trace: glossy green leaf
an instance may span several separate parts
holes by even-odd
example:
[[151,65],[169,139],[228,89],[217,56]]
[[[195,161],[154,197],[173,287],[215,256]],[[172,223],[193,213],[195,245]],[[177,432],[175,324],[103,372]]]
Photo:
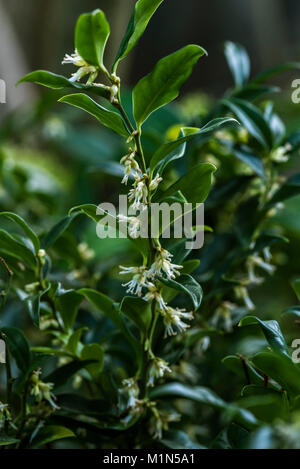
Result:
[[86,366],[87,371],[88,371],[93,379],[97,379],[101,372],[103,368],[104,360],[104,352],[102,348],[99,344],[88,344],[83,347],[81,354],[81,359],[84,360],[93,360],[96,362]]
[[81,109],[85,111],[95,117],[98,121],[118,134],[122,136],[128,137],[129,133],[125,126],[124,122],[122,118],[118,113],[108,110],[96,102],[86,95],[81,93],[64,96],[58,101],[66,103]]
[[79,18],[76,26],[75,35],[75,47],[79,54],[88,64],[98,66],[103,69],[104,68],[103,59],[106,44],[110,34],[110,28],[106,18],[104,12],[98,9],[90,13],[82,14]]
[[250,103],[236,98],[232,98],[230,99],[225,99],[222,101],[224,105],[228,107],[236,116],[241,123],[256,140],[266,149],[271,149],[273,144],[272,134],[270,129],[261,111],[257,107]]
[[156,387],[150,394],[153,399],[174,397],[192,400],[224,411],[230,416],[230,419],[234,420],[248,428],[255,428],[258,423],[255,417],[248,411],[244,409],[241,409],[233,404],[228,404],[216,395],[214,392],[207,388],[199,386],[193,387],[179,383],[171,383]]
[[38,70],[31,73],[22,78],[18,83],[18,84],[26,82],[38,84],[55,90],[68,89],[90,92],[110,100],[110,91],[104,87],[88,85],[82,84],[77,82],[73,82],[61,75],[54,74],[54,73],[42,70]]
[[10,219],[20,226],[24,232],[28,237],[31,241],[35,249],[36,254],[37,253],[40,247],[40,243],[38,238],[37,236],[25,221],[19,216],[13,213],[9,212],[0,212],[0,217],[2,216]]
[[200,129],[183,127],[181,131],[184,135],[178,138],[177,140],[169,142],[160,147],[154,154],[150,162],[150,169],[151,173],[159,164],[159,173],[161,174],[167,165],[172,161],[183,156],[185,148],[184,144],[198,136],[205,134],[209,134],[228,126],[235,126],[239,125],[235,119],[229,118],[216,118],[209,122]]
[[0,230],[0,249],[6,252],[11,255],[11,256],[20,260],[23,262],[27,263],[30,267],[35,268],[37,263],[36,262],[36,258],[32,251],[22,243],[18,241],[11,235],[4,230]]
[[196,310],[200,307],[202,301],[203,295],[203,291],[201,286],[191,275],[183,274],[175,280],[171,280],[160,277],[161,282],[168,287],[184,293],[191,299],[193,305],[193,309]]
[[73,327],[77,314],[79,306],[82,301],[82,296],[74,290],[67,290],[59,289],[56,293],[55,298],[55,302],[59,313],[67,330],[70,331]]
[[300,391],[300,371],[296,364],[290,359],[287,356],[272,352],[261,352],[254,356],[251,360],[255,367],[260,370],[266,375],[270,377],[274,380],[281,385],[281,387],[294,395],[299,395]]
[[47,293],[50,287],[47,287],[44,291],[40,291],[34,295],[29,296],[24,300],[30,315],[35,325],[39,327],[40,323],[40,302],[43,295]]
[[43,249],[47,249],[53,245],[57,240],[69,227],[72,221],[76,218],[78,214],[77,215],[76,213],[71,216],[69,216],[65,217],[56,224],[46,235],[43,239],[41,243],[41,245]]
[[300,70],[300,62],[287,62],[268,69],[264,71],[255,77],[251,82],[254,83],[262,83],[266,81],[276,75],[282,73],[286,71],[295,70]]
[[211,185],[211,178],[213,173],[216,169],[216,167],[209,163],[200,163],[199,165],[193,168],[176,182],[164,191],[158,191],[155,195],[153,199],[154,202],[160,201],[169,197],[179,191],[184,195],[188,202],[193,203],[203,203],[207,197],[209,193]]
[[85,331],[88,331],[88,327],[84,327],[77,330],[70,336],[67,344],[67,348],[71,353],[79,357],[81,349],[82,346],[80,342],[82,335]]
[[39,448],[55,441],[56,441],[68,438],[74,438],[75,434],[67,428],[61,426],[51,425],[47,425],[42,427],[42,428],[32,442],[32,447]]
[[224,48],[225,50],[225,55],[230,69],[234,78],[235,83],[236,87],[240,87],[245,84],[248,80],[250,75],[250,60],[247,52],[245,48],[239,44],[227,41]]
[[247,316],[240,321],[239,326],[244,326],[256,324],[259,324],[269,344],[274,351],[282,355],[284,355],[290,358],[288,347],[282,333],[279,325],[277,321],[273,320],[269,321],[262,321],[258,318],[254,316]]
[[191,74],[195,65],[201,56],[206,53],[204,49],[196,45],[190,45],[160,60],[150,74],[140,80],[134,89],[133,94],[133,109],[135,119],[139,127],[143,124],[150,115],[156,110],[172,101],[178,97],[181,86],[184,84]]
[[135,5],[135,7],[119,50],[116,57],[113,67],[113,71],[115,71],[120,60],[127,56],[129,53],[135,46],[143,34],[151,18],[157,9],[164,0],[138,0]]
[[151,303],[147,302],[140,298],[130,297],[124,297],[121,303],[120,309],[124,315],[125,314],[131,321],[137,325],[138,329],[144,333],[148,331],[151,321]]
[[69,379],[77,373],[84,368],[88,366],[96,363],[96,360],[92,359],[87,360],[78,360],[71,362],[56,369],[51,373],[44,378],[44,382],[49,382],[54,384],[55,388],[58,388],[67,384]]
[[6,341],[11,355],[15,360],[18,367],[22,373],[27,373],[30,366],[31,360],[31,354],[29,344],[22,331],[16,328],[12,327],[5,327],[1,328],[1,332],[6,336]]

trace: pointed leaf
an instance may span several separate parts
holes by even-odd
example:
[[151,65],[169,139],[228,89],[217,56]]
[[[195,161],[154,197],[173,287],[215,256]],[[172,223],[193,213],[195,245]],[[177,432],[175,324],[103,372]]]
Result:
[[272,134],[270,129],[261,111],[257,107],[250,103],[236,98],[229,99],[224,99],[223,104],[229,108],[237,117],[241,123],[256,140],[266,149],[271,149],[273,144]]
[[26,82],[38,84],[55,90],[68,89],[85,91],[89,91],[110,100],[110,92],[107,88],[99,86],[95,86],[82,84],[77,82],[73,82],[61,75],[54,74],[54,73],[42,70],[37,70],[23,77],[18,83],[18,84]]
[[194,67],[200,57],[207,53],[200,46],[194,45],[189,45],[170,55],[160,60],[151,73],[139,81],[133,92],[133,106],[135,119],[139,127],[143,124],[150,115],[156,110],[172,101],[178,97],[180,89],[192,73]]
[[128,26],[127,30],[123,39],[119,50],[116,57],[115,62],[113,66],[113,70],[115,71],[120,60],[127,56],[129,53],[135,46],[144,32],[151,18],[157,9],[164,0],[138,0],[135,5],[135,7]]
[[58,101],[66,103],[81,109],[85,111],[93,116],[100,122],[105,126],[116,132],[119,135],[127,137],[129,133],[126,128],[121,116],[115,112],[108,110],[96,102],[86,95],[81,93],[64,96]]
[[248,81],[250,74],[250,60],[247,52],[244,47],[238,44],[234,43],[228,40],[225,44],[225,55],[230,69],[234,78],[235,83],[236,87],[240,87],[244,85]]
[[37,236],[24,220],[19,216],[13,213],[9,212],[0,212],[0,216],[3,216],[10,219],[20,226],[24,232],[28,237],[31,241],[35,249],[36,254],[37,253],[40,247],[40,243],[38,238]]
[[192,300],[194,310],[197,310],[200,306],[202,301],[203,295],[203,291],[201,285],[191,276],[187,274],[183,274],[175,280],[171,280],[160,277],[159,279],[162,283],[168,287],[184,293]]
[[82,58],[89,64],[103,68],[103,58],[106,45],[110,32],[110,28],[106,18],[104,12],[98,9],[90,13],[84,14],[79,17],[76,27],[75,36],[75,47]]

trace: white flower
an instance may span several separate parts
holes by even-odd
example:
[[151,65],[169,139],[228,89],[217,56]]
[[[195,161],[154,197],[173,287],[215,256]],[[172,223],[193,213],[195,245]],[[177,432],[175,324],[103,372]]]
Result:
[[129,192],[129,201],[132,202],[132,209],[135,210],[143,210],[147,204],[148,200],[148,189],[144,177],[141,178],[137,175],[135,175],[135,180],[134,187]]
[[186,312],[183,308],[182,310],[178,308],[174,309],[174,308],[168,306],[165,311],[160,311],[164,319],[164,323],[166,327],[165,337],[175,335],[179,332],[183,332],[191,326],[185,323],[182,319],[187,320],[193,320],[193,312]]
[[155,257],[155,260],[150,269],[153,276],[159,276],[164,273],[170,279],[174,279],[180,274],[179,270],[182,269],[182,266],[170,263],[172,259],[173,255],[166,250],[162,248],[158,248],[157,253]]
[[289,159],[289,155],[288,153],[292,150],[292,146],[288,143],[284,146],[278,147],[278,148],[274,150],[271,154],[271,160],[276,162],[279,163],[284,163],[288,161]]
[[148,384],[149,386],[153,386],[156,379],[163,378],[166,372],[167,373],[171,373],[172,371],[169,367],[167,362],[166,362],[162,359],[155,357],[152,362],[149,373],[149,377]]
[[151,182],[149,188],[150,191],[152,191],[156,190],[159,184],[159,183],[164,179],[158,175],[160,174],[157,174],[153,180]]
[[173,413],[171,414],[164,410],[159,410],[155,407],[151,408],[153,415],[150,421],[150,426],[149,430],[155,440],[156,439],[161,440],[163,435],[163,431],[167,431],[169,427],[168,423],[174,422],[178,422],[180,419],[180,415]]
[[122,285],[127,288],[128,286],[127,293],[135,294],[141,297],[143,288],[147,288],[150,282],[148,280],[149,272],[145,266],[137,267],[126,267],[120,266],[121,271],[120,274],[123,275],[132,274],[133,276],[132,280]]
[[98,67],[88,64],[78,53],[76,49],[73,55],[66,54],[61,64],[71,64],[79,67],[78,71],[71,76],[70,82],[78,82],[87,75],[90,75],[87,84],[92,84],[98,76],[99,71]]
[[167,305],[164,300],[161,294],[157,289],[157,288],[153,283],[149,283],[147,287],[148,288],[148,292],[144,297],[145,300],[149,302],[153,301],[154,300],[158,303],[159,307],[159,309],[163,311],[167,309]]
[[252,256],[252,258],[251,258],[253,263],[261,268],[271,275],[275,272],[276,268],[275,266],[271,264],[266,261],[264,261],[261,257],[257,256]]
[[245,287],[242,287],[240,286],[235,288],[235,292],[237,297],[242,299],[244,301],[246,308],[250,311],[256,310],[255,309],[255,305],[249,296],[248,291]]
[[132,409],[136,407],[139,401],[138,402],[139,392],[139,388],[137,382],[134,378],[130,378],[128,379],[123,379],[122,383],[128,395],[128,407]]
[[135,217],[127,217],[124,215],[121,214],[117,216],[121,222],[125,222],[129,224],[128,232],[129,232],[130,237],[135,239],[139,237],[139,234],[141,226],[141,222],[139,218]]
[[123,157],[119,163],[124,164],[125,168],[125,172],[124,177],[121,183],[127,185],[130,174],[131,174],[132,170],[135,170],[137,173],[141,173],[139,166],[137,162],[134,158],[135,156],[135,151],[131,151],[131,153]]

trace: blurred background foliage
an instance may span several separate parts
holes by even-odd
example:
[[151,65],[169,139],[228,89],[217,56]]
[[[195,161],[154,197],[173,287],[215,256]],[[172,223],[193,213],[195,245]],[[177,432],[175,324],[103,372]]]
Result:
[[[46,69],[62,74],[62,66],[56,58],[73,51],[72,33],[76,19],[80,13],[98,8],[104,9],[116,34],[111,39],[109,54],[113,57],[127,24],[134,0],[26,0],[26,2],[0,0],[0,77],[7,82],[7,105],[0,105],[0,211],[13,211],[26,219],[39,234],[46,232],[73,206],[86,203],[115,202],[120,190],[121,169],[118,162],[126,150],[120,140],[80,112],[57,103],[58,98],[65,93],[48,92],[35,86],[23,85],[16,89],[15,84],[24,74],[35,69]],[[298,30],[300,15],[300,3],[296,0],[236,0],[201,2],[197,0],[166,0],[160,11],[153,19],[142,40],[120,73],[129,89],[139,78],[152,69],[158,59],[189,42],[197,43],[206,48],[209,54],[201,63],[186,88],[183,99],[157,112],[145,125],[145,147],[148,154],[167,139],[173,139],[176,126],[187,124],[200,127],[203,118],[214,106],[216,101],[233,84],[223,53],[222,43],[227,39],[239,42],[246,46],[251,58],[253,75],[266,67],[299,58],[300,48]],[[118,301],[124,293],[115,269],[129,254],[132,245],[126,240],[98,240],[94,224],[80,217],[76,222],[75,236],[68,231],[54,246],[55,269],[61,278],[64,271],[64,284],[76,285],[84,283],[84,278],[93,275],[95,287]],[[299,274],[300,257],[299,246],[300,236],[299,197],[289,200],[277,217],[281,227],[280,234],[290,238],[290,243],[274,248],[274,255],[278,268],[274,278],[252,292],[252,297],[257,307],[257,316],[264,319],[279,319],[282,311],[297,301],[290,284]],[[215,338],[212,346],[205,355],[205,367],[198,369],[199,382],[214,389],[229,401],[238,397],[239,379],[228,388],[228,372],[221,361],[225,355],[240,353],[251,354],[262,340],[260,335],[248,336],[243,328]],[[282,89],[272,97],[277,113],[284,119],[289,132],[298,129],[300,124],[299,106],[291,103],[291,81],[300,74],[288,72],[275,78],[275,83]],[[35,337],[35,330],[21,312],[21,303],[12,302],[2,318],[2,324],[27,328],[29,337],[38,345],[40,337]],[[196,160],[201,161],[207,157],[202,147],[189,146],[184,168],[176,167],[175,171],[182,172]],[[285,166],[286,176],[299,171],[299,158],[294,157]],[[206,271],[198,270],[198,279],[205,289]],[[101,321],[93,332],[100,340],[106,331],[100,328]],[[207,224],[214,228],[214,210],[209,210]],[[287,329],[291,340],[299,336],[299,331]],[[207,245],[214,240],[214,233],[205,235]],[[226,178],[226,165],[222,165],[220,179]],[[125,104],[130,105],[129,100],[124,94]],[[201,259],[202,252],[192,254]]]

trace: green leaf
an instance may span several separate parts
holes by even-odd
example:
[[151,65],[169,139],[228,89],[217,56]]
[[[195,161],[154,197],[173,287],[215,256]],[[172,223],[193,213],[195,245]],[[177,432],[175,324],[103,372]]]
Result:
[[103,368],[104,362],[104,352],[102,348],[99,344],[88,344],[83,347],[81,354],[81,359],[84,360],[95,360],[96,363],[91,364],[86,366],[87,371],[88,371],[93,379],[97,379],[101,372]]
[[43,239],[41,243],[41,245],[43,249],[47,249],[53,245],[57,240],[69,227],[71,223],[78,215],[78,212],[76,215],[76,213],[71,216],[68,216],[59,221],[46,235]]
[[270,377],[274,380],[281,385],[282,388],[288,391],[296,396],[300,394],[300,371],[298,367],[293,363],[293,361],[284,355],[279,355],[278,353],[270,352],[261,352],[254,356],[251,360],[255,367],[260,370],[266,375]]
[[66,357],[73,358],[73,359],[76,358],[73,354],[67,351],[59,349],[56,349],[48,347],[32,347],[31,350],[36,353],[52,356]]
[[174,141],[169,142],[161,146],[154,154],[150,162],[150,169],[151,173],[159,164],[159,168],[158,172],[161,174],[167,165],[172,161],[183,156],[185,148],[184,145],[185,143],[198,136],[205,134],[212,133],[219,130],[224,127],[232,125],[239,125],[235,119],[229,118],[216,118],[209,122],[204,126],[200,129],[183,127],[181,131],[184,135]]
[[50,288],[50,284],[45,290],[41,291],[40,291],[36,294],[35,295],[26,297],[24,300],[30,315],[35,325],[39,327],[40,323],[40,303],[41,299],[45,293],[46,294],[49,290]]
[[231,419],[236,421],[247,428],[255,428],[257,425],[257,420],[251,413],[232,404],[227,403],[217,396],[214,392],[207,388],[199,386],[193,387],[179,383],[171,383],[156,387],[153,391],[149,392],[152,399],[174,397],[192,400],[227,412]]
[[286,71],[293,70],[300,70],[300,62],[288,62],[268,69],[256,76],[251,82],[252,83],[261,83],[276,75]]
[[156,399],[164,397],[175,397],[193,400],[200,403],[209,405],[216,408],[220,409],[224,409],[226,405],[225,401],[218,397],[214,392],[207,388],[199,386],[195,387],[190,386],[179,383],[171,383],[167,384],[161,385],[150,391],[151,399]]
[[129,53],[135,46],[144,32],[151,18],[157,9],[164,0],[138,0],[135,5],[135,7],[119,50],[116,57],[113,67],[113,71],[116,71],[119,61],[126,57]]
[[24,232],[28,237],[31,241],[35,249],[36,254],[37,253],[40,247],[40,243],[38,238],[37,236],[24,220],[19,216],[13,213],[9,212],[0,212],[0,216],[2,216],[6,217],[10,219],[20,226]]
[[68,380],[74,375],[84,368],[85,368],[89,365],[97,363],[93,358],[93,360],[89,360],[75,361],[56,369],[50,374],[44,378],[44,382],[54,383],[56,389],[67,384]]
[[262,160],[258,156],[254,155],[252,150],[245,145],[239,146],[232,145],[231,143],[223,143],[228,146],[235,157],[247,165],[259,176],[265,180],[266,176],[264,166]]
[[106,44],[110,34],[110,28],[106,18],[104,12],[98,9],[90,13],[84,14],[79,17],[76,27],[75,34],[75,47],[81,57],[90,65],[98,66],[104,70],[103,59]]
[[95,290],[91,289],[81,289],[76,292],[83,296],[93,304],[100,311],[114,323],[118,328],[122,327],[121,317],[116,308],[114,301],[105,295]]
[[0,446],[6,446],[19,443],[20,441],[21,440],[9,437],[2,435],[0,435]]
[[49,88],[57,90],[64,89],[70,89],[91,92],[105,98],[109,100],[111,94],[108,88],[103,87],[87,85],[76,82],[72,82],[64,76],[55,74],[54,73],[42,70],[38,70],[31,73],[22,78],[18,83],[18,84],[26,82],[38,84]]
[[296,293],[298,299],[300,302],[300,279],[298,279],[294,281],[292,285],[295,293]]
[[264,334],[266,339],[271,347],[274,351],[289,358],[290,358],[288,347],[282,333],[279,325],[277,321],[273,320],[269,321],[262,321],[258,318],[254,316],[247,316],[240,321],[239,326],[246,326],[255,324],[259,324]]
[[68,438],[74,438],[75,434],[67,428],[60,426],[46,425],[38,432],[37,436],[33,439],[32,443],[32,447],[37,448],[44,446],[52,442]]
[[179,191],[184,195],[188,202],[193,203],[203,203],[207,197],[209,193],[211,185],[211,179],[212,173],[216,170],[215,166],[209,163],[200,163],[199,165],[193,168],[176,182],[164,191],[158,191],[155,195],[153,199],[154,202],[157,202],[167,198]]
[[249,383],[256,384],[262,384],[263,378],[248,361],[243,361],[241,357],[234,355],[229,355],[222,360],[223,364],[231,371],[240,377],[244,382],[249,378]]
[[236,87],[240,87],[244,85],[248,81],[250,74],[250,60],[247,52],[245,48],[238,44],[234,43],[228,40],[225,44],[225,55],[230,69],[234,78],[235,83]]
[[31,360],[31,354],[29,344],[22,331],[16,328],[12,327],[5,327],[1,328],[1,332],[6,336],[6,340],[8,347],[10,353],[15,360],[17,365],[21,372],[25,374],[28,370],[30,366]]
[[129,133],[125,126],[124,122],[122,118],[118,113],[108,110],[96,102],[86,95],[81,93],[64,96],[64,97],[58,100],[61,102],[66,103],[81,109],[85,111],[95,117],[100,123],[114,131],[121,136],[128,137]]
[[266,149],[271,149],[273,145],[273,140],[271,131],[261,111],[257,107],[250,103],[236,98],[229,99],[225,99],[221,102],[226,106],[236,115],[239,120],[252,136]]
[[55,295],[55,301],[57,309],[61,316],[66,329],[69,331],[73,328],[74,322],[75,322],[79,306],[82,301],[82,297],[79,293],[74,290],[64,290],[59,288]]
[[77,330],[70,336],[68,341],[67,348],[70,352],[76,356],[79,356],[80,354],[80,347],[82,346],[80,342],[83,332],[88,331],[88,327],[84,327]]
[[139,81],[133,91],[133,106],[134,116],[139,128],[154,111],[174,100],[178,97],[181,86],[184,84],[191,74],[195,65],[200,57],[207,53],[198,45],[189,45],[170,55],[160,60],[151,73]]
[[203,295],[203,291],[201,285],[191,276],[183,273],[180,277],[175,280],[171,280],[160,277],[159,279],[162,283],[168,287],[184,293],[192,300],[194,310],[197,310],[200,306],[202,301]]
[[0,249],[8,253],[13,257],[18,259],[27,264],[34,269],[36,266],[36,258],[30,249],[23,244],[18,241],[12,236],[4,230],[0,230]]
[[125,314],[132,322],[136,324],[139,330],[145,334],[146,334],[149,328],[151,321],[151,303],[147,302],[140,298],[130,297],[124,297],[121,303],[120,308],[123,314]]
[[166,432],[165,431],[163,439],[160,441],[167,447],[173,449],[207,449],[207,448],[191,440],[189,436],[185,432],[178,430],[170,430]]

